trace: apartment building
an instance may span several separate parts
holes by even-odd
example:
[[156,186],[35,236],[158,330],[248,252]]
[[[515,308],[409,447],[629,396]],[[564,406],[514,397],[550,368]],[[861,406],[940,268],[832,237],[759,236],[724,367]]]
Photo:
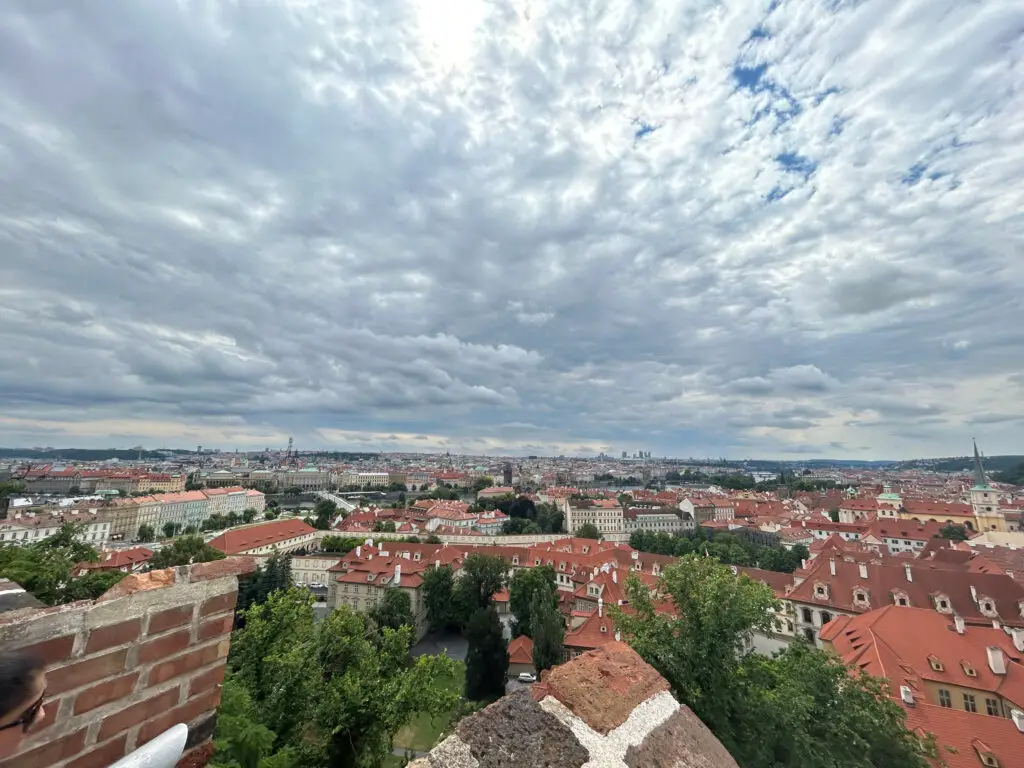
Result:
[[886,549],[891,554],[898,554],[904,552],[921,553],[930,540],[939,536],[942,526],[934,520],[916,524],[914,521],[900,520],[878,519],[870,525],[860,539],[862,544]]
[[310,467],[297,470],[290,470],[277,473],[276,478],[278,485],[282,488],[296,487],[303,491],[329,490],[331,483],[331,472],[327,470],[321,470],[315,467]]
[[229,555],[268,555],[275,552],[286,553],[302,548],[316,548],[323,534],[301,520],[296,518],[251,524],[227,530],[210,541],[209,545]]
[[682,533],[694,530],[695,523],[691,515],[675,507],[657,507],[653,508],[628,508],[623,510],[623,521],[625,533],[632,533],[636,531],[664,532],[671,534]]
[[[231,486],[222,488],[211,488],[201,492],[209,501],[209,515],[218,514],[224,516],[231,514],[241,515],[249,506],[250,497],[246,490],[239,486]],[[257,490],[252,493],[259,494]]]
[[368,472],[346,471],[341,475],[341,486],[357,486],[361,488],[367,487],[380,488],[385,488],[389,486],[391,481],[389,472]]
[[1021,660],[1024,649],[1024,629],[1014,628],[1009,635],[1001,628],[969,625],[959,616],[946,615],[924,608],[906,608],[890,605],[856,617],[839,616],[821,631],[822,646],[836,653],[847,663],[855,665],[869,674],[888,679],[897,696],[900,688],[907,685],[918,699],[940,707],[981,715],[1010,718],[1013,710],[1024,710],[1024,667]]
[[81,526],[77,538],[84,543],[99,547],[103,546],[110,538],[111,522],[97,510],[82,512],[77,511],[56,514],[40,513],[15,512],[5,520],[0,520],[0,545],[8,544],[23,545],[35,543],[60,532],[62,526],[68,522]]
[[852,562],[846,559],[818,556],[805,570],[794,572],[794,586],[787,595],[795,608],[797,634],[820,645],[820,631],[838,616],[854,616],[887,606],[926,608],[950,616],[961,616],[968,625],[997,625],[1010,629],[1024,626],[1024,585],[1004,573],[973,572],[962,563],[941,563],[912,560],[905,562]]
[[603,535],[621,533],[625,531],[625,526],[622,506],[615,499],[581,499],[575,500],[566,497],[562,502],[565,516],[565,526],[568,531],[575,532],[585,525],[590,524],[595,526]]

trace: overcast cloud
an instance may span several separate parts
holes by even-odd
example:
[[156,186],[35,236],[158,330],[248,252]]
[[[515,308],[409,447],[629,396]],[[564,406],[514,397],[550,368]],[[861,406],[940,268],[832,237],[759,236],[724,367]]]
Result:
[[1024,8],[1018,0],[720,0],[286,0],[247,2],[188,0],[3,0],[0,17],[0,445],[282,447],[291,434],[300,448],[587,454],[643,449],[667,455],[904,457],[965,454],[974,435],[987,453],[1024,452]]

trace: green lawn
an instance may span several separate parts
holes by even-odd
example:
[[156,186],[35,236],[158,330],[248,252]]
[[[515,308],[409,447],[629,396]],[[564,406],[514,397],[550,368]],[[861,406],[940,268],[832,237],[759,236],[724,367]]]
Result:
[[[396,734],[393,740],[394,747],[400,749],[410,749],[420,751],[428,751],[436,744],[441,733],[448,727],[454,712],[450,712],[443,715],[432,717],[425,713],[415,715],[409,724],[400,729]],[[445,680],[444,688],[461,695],[464,688],[465,680],[465,666],[461,663],[457,663],[456,673]]]

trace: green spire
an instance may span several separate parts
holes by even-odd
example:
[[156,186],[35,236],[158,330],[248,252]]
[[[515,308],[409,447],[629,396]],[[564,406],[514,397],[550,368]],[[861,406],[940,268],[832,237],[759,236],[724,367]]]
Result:
[[974,470],[975,488],[988,488],[990,487],[982,464],[976,441],[974,439]]

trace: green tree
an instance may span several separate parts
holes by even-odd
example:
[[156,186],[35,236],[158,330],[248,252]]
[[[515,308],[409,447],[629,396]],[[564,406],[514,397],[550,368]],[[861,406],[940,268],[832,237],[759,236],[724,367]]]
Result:
[[272,764],[281,768],[295,765],[297,757],[293,749],[275,755],[274,747],[277,737],[275,733],[258,722],[258,713],[253,705],[247,689],[229,674],[223,683],[221,701],[218,712],[215,742],[216,751],[210,766],[214,768],[268,768]]
[[557,597],[554,602],[541,589],[532,593],[531,610],[533,649],[532,658],[534,667],[537,672],[550,668],[561,662],[564,637],[564,623],[561,615],[557,609]]
[[185,565],[200,562],[208,562],[225,558],[224,553],[206,544],[201,536],[197,535],[177,537],[170,546],[165,546],[157,551],[149,562],[148,566],[150,570],[156,570],[173,566]]
[[321,500],[315,506],[313,511],[314,527],[320,530],[329,530],[332,522],[337,515],[337,507],[334,501],[328,500]]
[[128,575],[127,573],[116,570],[90,570],[81,576],[70,580],[64,588],[61,602],[71,602],[79,600],[95,600]]
[[957,541],[964,541],[968,539],[968,535],[964,526],[955,524],[950,524],[943,527],[939,530],[938,536],[945,539]]
[[374,523],[373,530],[375,532],[385,532],[394,533],[396,530],[395,522],[391,521],[381,521],[379,520]]
[[464,560],[460,575],[455,584],[453,597],[456,608],[460,613],[460,625],[464,625],[467,620],[476,610],[490,607],[493,603],[493,597],[505,584],[507,566],[500,557],[471,553]]
[[363,543],[364,539],[357,537],[346,537],[334,535],[325,535],[320,543],[320,548],[322,552],[339,553],[347,553]]
[[689,556],[666,568],[659,585],[675,606],[677,615],[656,612],[648,587],[632,576],[625,587],[634,613],[627,614],[614,605],[609,611],[632,646],[669,681],[674,695],[704,721],[743,768],[925,768],[924,755],[927,747],[903,727],[903,710],[885,695],[878,681],[850,671],[832,656],[798,642],[773,659],[749,652],[752,633],[767,630],[775,603],[771,589],[742,575],[738,578],[712,558]]
[[586,523],[576,530],[575,537],[596,540],[600,540],[602,537],[596,526],[591,523]]
[[80,588],[72,586],[71,573],[79,563],[96,562],[100,559],[97,550],[81,541],[82,525],[67,523],[57,533],[40,541],[24,546],[0,546],[0,575],[18,583],[27,591],[47,605],[56,605],[79,599],[78,595],[90,594],[103,586],[110,577],[98,577],[89,572],[87,583]]
[[275,551],[244,583],[240,584],[237,610],[241,611],[250,607],[254,604],[264,603],[271,593],[288,589],[292,586],[291,561],[291,554],[282,554]]
[[139,527],[136,538],[138,542],[147,543],[154,541],[155,537],[155,531],[152,525],[144,523]]
[[479,608],[472,613],[466,627],[465,634],[468,645],[466,661],[465,695],[467,699],[478,701],[498,698],[504,694],[508,667],[507,643],[504,637],[501,623],[495,608],[491,607]]
[[540,596],[557,611],[558,600],[555,579],[555,572],[552,566],[544,565],[531,568],[518,569],[509,582],[509,607],[515,618],[513,626],[513,636],[526,635],[533,638],[531,618],[535,594]]
[[386,589],[380,602],[370,611],[370,616],[379,628],[388,628],[396,630],[404,626],[415,627],[411,606],[411,598],[405,590],[397,588]]
[[164,535],[164,538],[171,538],[179,534],[184,526],[180,523],[169,521],[162,526],[162,531]]
[[837,508],[831,508],[828,513],[830,518],[832,522],[839,522],[840,518],[840,510]]
[[437,567],[429,568],[422,574],[422,583],[421,587],[424,607],[429,625],[432,631],[444,631],[459,627],[458,615],[454,603],[454,594],[455,582],[452,568],[448,564]]
[[[295,588],[271,594],[266,603],[254,605],[244,613],[244,625],[233,638],[229,663],[232,673],[230,680],[242,686],[251,704],[241,716],[274,734],[272,758],[286,753],[296,766],[324,766],[328,768],[366,768],[380,765],[392,751],[392,736],[418,712],[436,716],[453,708],[459,698],[442,683],[455,672],[454,662],[443,655],[408,658],[413,631],[407,626],[398,630],[384,629],[376,639],[363,616],[343,605],[319,622],[315,621],[311,595]],[[269,736],[259,731],[243,742],[263,760]]]
[[253,522],[257,514],[257,510],[253,508],[248,508],[243,511],[242,516],[243,522],[247,524]]
[[472,487],[473,491],[477,493],[482,490],[493,486],[493,478],[486,476],[481,476],[475,480]]

